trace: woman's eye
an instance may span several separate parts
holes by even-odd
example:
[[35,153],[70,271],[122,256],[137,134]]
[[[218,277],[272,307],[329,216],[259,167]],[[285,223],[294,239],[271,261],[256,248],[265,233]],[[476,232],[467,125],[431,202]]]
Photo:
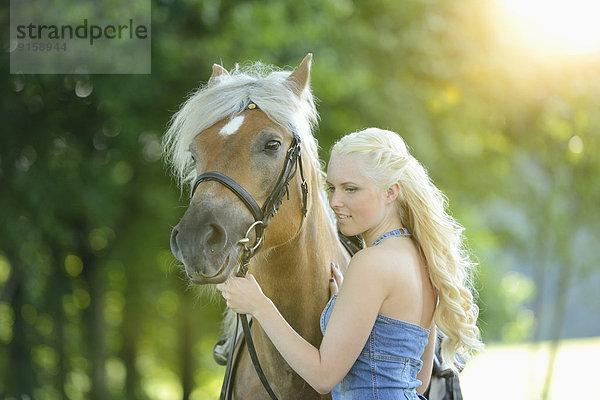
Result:
[[328,186],[326,189],[327,192],[332,192],[334,191],[334,187],[332,186]]
[[279,149],[282,143],[276,140],[272,140],[268,142],[265,145],[264,149],[266,150],[275,151]]
[[344,190],[347,192],[355,192],[356,190],[357,189],[353,187],[349,187]]

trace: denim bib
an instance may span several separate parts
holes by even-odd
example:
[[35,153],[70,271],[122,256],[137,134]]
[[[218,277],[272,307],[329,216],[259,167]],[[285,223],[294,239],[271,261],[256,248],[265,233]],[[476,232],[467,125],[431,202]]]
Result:
[[[417,394],[416,389],[422,384],[416,377],[421,369],[422,363],[420,359],[428,342],[429,331],[421,326],[379,314],[367,341],[358,358],[348,373],[338,385],[332,391],[332,400],[369,400],[373,399],[390,400],[414,400],[425,399]],[[327,304],[321,315],[320,326],[323,335],[338,296],[334,295]],[[376,245],[382,240],[391,236],[408,236],[408,231],[397,231],[388,232],[371,245]]]
[[[416,377],[422,366],[421,356],[428,341],[429,331],[417,325],[379,314],[367,341],[355,363],[348,373],[332,392],[333,400],[401,399],[416,400],[423,398],[418,396],[416,389],[422,384]],[[320,320],[321,330],[323,334],[338,296],[334,295],[323,310]]]

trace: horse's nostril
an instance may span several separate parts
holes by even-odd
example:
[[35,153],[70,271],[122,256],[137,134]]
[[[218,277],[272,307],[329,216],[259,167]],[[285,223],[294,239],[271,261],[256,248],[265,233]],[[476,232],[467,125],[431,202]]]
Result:
[[181,261],[180,250],[177,241],[177,236],[179,233],[177,225],[172,231],[171,233],[170,240],[170,244],[171,250],[173,254],[177,259]]
[[225,230],[219,225],[211,222],[208,226],[207,233],[205,237],[207,246],[212,252],[220,250],[226,245],[227,239],[227,235]]

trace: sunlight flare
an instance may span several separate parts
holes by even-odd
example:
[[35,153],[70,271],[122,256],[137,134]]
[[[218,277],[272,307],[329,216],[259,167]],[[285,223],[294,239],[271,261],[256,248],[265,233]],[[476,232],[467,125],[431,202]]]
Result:
[[541,50],[556,52],[573,55],[595,53],[600,51],[600,25],[598,21],[600,14],[600,2],[594,0],[498,0],[500,4],[506,11],[510,20],[517,28],[518,32],[514,32],[520,39]]

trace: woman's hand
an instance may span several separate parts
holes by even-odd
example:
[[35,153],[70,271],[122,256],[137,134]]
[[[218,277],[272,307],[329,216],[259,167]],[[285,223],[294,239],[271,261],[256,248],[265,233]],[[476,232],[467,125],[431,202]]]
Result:
[[332,274],[330,280],[330,296],[332,297],[333,295],[337,294],[343,282],[343,276],[340,269],[339,264],[335,263],[332,262],[330,265]]
[[252,274],[248,273],[245,277],[239,277],[232,275],[223,283],[216,285],[216,288],[221,291],[222,295],[227,302],[227,306],[232,310],[241,314],[250,314],[254,316],[261,310],[268,306],[271,302],[263,293],[258,283]]

